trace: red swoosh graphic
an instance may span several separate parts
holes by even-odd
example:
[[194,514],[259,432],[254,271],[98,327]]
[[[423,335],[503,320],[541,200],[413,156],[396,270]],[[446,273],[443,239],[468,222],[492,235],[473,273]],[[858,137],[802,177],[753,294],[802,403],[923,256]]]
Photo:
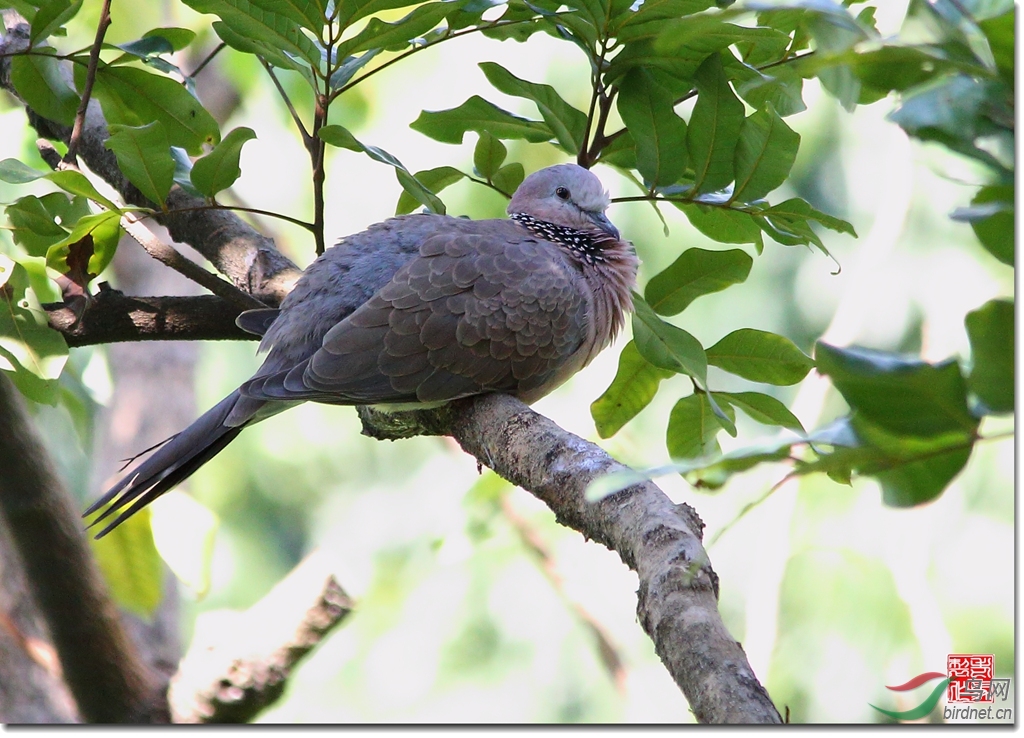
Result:
[[938,672],[927,672],[913,678],[904,684],[896,686],[887,686],[886,688],[890,690],[899,692],[912,690],[929,681],[938,678],[946,678],[946,674]]

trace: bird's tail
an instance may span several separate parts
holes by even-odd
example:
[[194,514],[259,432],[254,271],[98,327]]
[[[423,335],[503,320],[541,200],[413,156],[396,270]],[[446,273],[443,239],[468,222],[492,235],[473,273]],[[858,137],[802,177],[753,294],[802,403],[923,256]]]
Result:
[[244,398],[236,390],[186,428],[160,444],[152,455],[111,488],[83,513],[86,517],[109,505],[88,526],[92,527],[114,515],[118,515],[95,536],[98,540],[137,511],[186,479],[229,444],[250,421],[264,403]]

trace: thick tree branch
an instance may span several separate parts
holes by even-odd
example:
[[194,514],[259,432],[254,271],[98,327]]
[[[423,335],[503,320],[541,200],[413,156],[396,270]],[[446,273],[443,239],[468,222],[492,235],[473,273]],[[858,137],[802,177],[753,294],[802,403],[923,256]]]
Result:
[[655,644],[657,653],[686,696],[698,721],[710,723],[781,723],[780,715],[753,673],[740,646],[727,631],[717,609],[718,580],[700,540],[703,524],[692,507],[674,504],[653,482],[639,483],[594,503],[584,498],[589,483],[607,474],[627,470],[599,447],[568,432],[515,399],[504,395],[488,395],[454,403],[446,408],[390,415],[360,407],[365,433],[383,440],[422,434],[454,436],[462,448],[509,481],[534,494],[551,508],[559,522],[617,552],[625,564],[639,574],[638,619]]
[[24,565],[33,593],[47,622],[60,659],[64,677],[75,698],[82,716],[90,722],[166,722],[168,707],[157,682],[138,657],[119,620],[88,547],[77,512],[27,414],[22,397],[7,378],[0,375],[0,507]]
[[100,291],[79,315],[73,308],[61,303],[44,305],[48,313],[50,326],[62,333],[70,347],[121,342],[164,340],[254,340],[259,338],[238,328],[234,321],[240,311],[238,307],[214,295],[178,297],[133,297],[109,288]]

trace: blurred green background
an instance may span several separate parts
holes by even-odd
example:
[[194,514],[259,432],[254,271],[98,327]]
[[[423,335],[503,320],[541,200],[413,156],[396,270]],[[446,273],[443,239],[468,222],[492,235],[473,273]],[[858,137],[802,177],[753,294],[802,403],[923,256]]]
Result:
[[[542,504],[485,471],[447,439],[424,438],[385,444],[362,437],[354,411],[308,404],[248,430],[192,479],[187,490],[219,520],[209,562],[209,591],[196,591],[206,520],[173,494],[152,509],[161,550],[194,580],[181,587],[184,638],[214,612],[253,605],[310,550],[319,548],[358,609],[300,668],[283,699],[261,721],[684,722],[694,719],[635,618],[636,577],[609,551],[558,525]],[[884,689],[926,671],[944,671],[948,653],[994,653],[999,676],[1014,674],[1014,444],[1011,436],[979,444],[967,467],[935,503],[906,511],[882,507],[878,485],[863,479],[846,488],[820,476],[785,484],[744,515],[788,472],[785,466],[762,466],[710,496],[671,476],[658,481],[673,500],[691,504],[704,519],[712,564],[721,578],[721,613],[780,710],[790,709],[793,722],[883,720],[868,704],[904,710],[921,703],[929,687],[898,696]],[[848,114],[810,82],[805,84],[807,111],[786,120],[804,138],[787,190],[854,224],[861,238],[820,234],[841,267],[818,252],[768,243],[745,284],[699,299],[677,322],[708,345],[741,326],[781,332],[807,352],[823,332],[830,343],[920,353],[929,361],[970,354],[962,316],[993,297],[1013,295],[1013,273],[980,247],[969,225],[948,219],[983,183],[981,170],[937,147],[913,143],[885,117],[893,103],[886,99]],[[363,141],[392,151],[412,171],[448,164],[471,169],[473,136],[458,148],[437,144],[407,128],[421,110],[454,107],[476,92],[512,111],[531,114],[528,103],[490,91],[476,62],[496,60],[521,77],[554,85],[570,103],[586,107],[588,64],[572,47],[538,33],[525,44],[470,37],[450,42],[376,76],[339,106],[339,119]],[[307,158],[268,79],[255,62],[227,50],[218,57],[219,69],[235,86],[242,101],[221,130],[247,124],[259,135],[243,149],[238,201],[307,218],[311,208]],[[391,170],[355,153],[331,149],[328,165],[328,238],[349,234],[392,215],[401,190]],[[721,248],[694,230],[679,212],[665,210],[669,236],[647,203],[615,205],[609,214],[642,258],[641,283],[665,267],[686,247]],[[646,468],[668,462],[663,434],[670,407],[690,389],[680,377],[664,382],[654,403],[603,446],[624,463]],[[588,369],[534,407],[570,431],[597,440],[588,405],[608,386],[626,334]],[[200,408],[211,406],[258,367],[254,343],[204,345],[197,388]],[[91,497],[88,439],[76,434],[64,409],[41,408],[38,417],[80,499]],[[160,24],[210,30],[202,17],[173,2],[140,4],[128,12],[115,1],[110,42],[125,42]],[[810,429],[844,412],[843,400],[813,372],[801,386],[772,389]],[[495,193],[463,182],[444,192],[450,214],[500,218],[506,204]],[[0,110],[0,157],[35,154],[22,110]],[[263,227],[300,266],[312,260],[313,244],[304,231],[262,219]],[[98,402],[108,385],[102,348],[72,352]],[[511,144],[509,157],[531,171],[560,160],[554,147]],[[907,2],[885,0],[877,11],[882,32],[898,30]],[[725,451],[759,441],[764,428],[739,419],[739,438],[720,438]],[[89,44],[98,7],[85,7],[70,43]],[[725,391],[747,389],[745,381],[711,368],[710,383]],[[634,194],[613,170],[598,169],[613,195]],[[1012,432],[1012,419],[987,420],[981,435]],[[300,106],[309,104],[281,73]],[[0,199],[17,196],[0,182]]]

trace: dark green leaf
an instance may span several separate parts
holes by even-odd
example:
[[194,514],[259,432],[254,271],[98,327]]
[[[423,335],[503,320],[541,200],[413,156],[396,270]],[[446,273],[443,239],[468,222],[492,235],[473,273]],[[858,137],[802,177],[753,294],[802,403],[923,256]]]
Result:
[[525,119],[508,112],[479,97],[474,95],[459,107],[441,111],[423,111],[410,127],[419,132],[443,143],[460,144],[466,131],[487,132],[501,139],[523,139],[536,143],[550,140],[554,135],[544,123]]
[[165,27],[150,30],[143,34],[143,39],[157,37],[165,39],[170,45],[173,51],[180,51],[187,47],[194,39],[197,33],[187,28],[172,27]]
[[1014,208],[1014,186],[1010,185],[995,185],[983,187],[971,201],[971,207],[958,209],[951,214],[952,219],[969,222],[979,240],[987,251],[1004,264],[1013,266],[1015,257],[1014,240],[1015,217]]
[[11,82],[18,93],[31,109],[46,119],[69,125],[73,123],[80,100],[79,96],[65,81],[61,73],[59,62],[53,56],[55,50],[43,47],[33,49],[31,53],[14,55],[11,59]]
[[507,150],[500,140],[486,132],[482,132],[474,151],[474,165],[480,176],[488,180],[501,168],[507,154]]
[[789,127],[768,103],[766,108],[753,114],[744,121],[735,152],[735,172],[736,184],[732,198],[746,203],[762,198],[783,183],[788,175],[796,156],[801,137]]
[[749,380],[778,385],[790,385],[801,381],[813,366],[814,362],[785,337],[773,333],[752,329],[740,329],[727,335],[706,352],[708,363]]
[[100,540],[93,540],[90,536],[90,544],[100,570],[116,602],[121,606],[144,618],[151,617],[160,603],[162,596],[163,564],[155,545],[150,524],[151,508],[145,508],[137,514],[128,519]]
[[697,297],[723,290],[729,286],[743,282],[749,274],[753,259],[742,250],[714,251],[692,248],[685,251],[673,264],[650,280],[645,289],[645,300],[658,313],[664,315],[675,315],[682,311]]
[[36,180],[46,176],[46,172],[35,169],[14,158],[6,158],[0,162],[0,180],[13,184],[25,184]]
[[744,448],[710,459],[705,459],[682,465],[679,470],[687,482],[698,488],[715,490],[723,486],[733,475],[747,470],[762,463],[776,462],[788,459],[793,444],[790,440],[766,445]]
[[39,4],[38,9],[32,19],[31,25],[30,44],[34,45],[40,40],[52,35],[61,27],[75,16],[81,7],[83,0],[76,0],[72,2],[68,0],[46,0]]
[[383,11],[405,7],[416,4],[417,0],[341,0],[336,3],[338,10],[337,21],[343,28],[364,17]]
[[804,429],[798,418],[781,402],[775,398],[765,394],[756,392],[729,393],[719,392],[713,392],[714,398],[741,410],[752,419],[762,424],[778,426],[799,432],[804,434]]
[[681,177],[687,166],[686,142],[687,124],[673,111],[674,103],[671,94],[657,83],[649,71],[641,69],[634,69],[628,73],[619,88],[618,111],[634,139],[638,169],[648,183],[654,186],[672,185]]
[[624,131],[601,150],[599,162],[625,170],[636,169],[637,165],[635,147],[632,137],[628,131]]
[[[670,456],[674,459],[684,459],[704,457],[722,452],[716,437],[722,426],[708,399],[707,395],[701,392],[697,392],[678,401],[671,411],[667,428],[666,443]],[[734,419],[734,411],[728,406],[724,411]]]
[[567,153],[574,154],[583,147],[587,118],[585,114],[566,103],[551,86],[533,83],[520,79],[496,63],[484,62],[479,65],[490,83],[501,92],[507,95],[529,99],[537,105],[539,112],[561,146]]
[[620,355],[617,372],[611,384],[601,396],[591,404],[591,412],[599,435],[602,439],[611,437],[650,403],[656,393],[661,380],[673,376],[674,372],[659,368],[647,362],[640,354],[632,340],[623,349]]
[[320,35],[326,22],[325,12],[326,4],[321,0],[250,0],[252,5],[265,12],[275,13],[289,19],[313,32],[316,36]]
[[967,313],[965,324],[972,348],[972,368],[968,380],[968,388],[977,395],[989,410],[996,413],[1014,411],[1014,357],[1015,337],[1014,304],[1011,300],[991,300],[977,310]]
[[695,202],[675,203],[686,215],[691,224],[703,234],[716,241],[724,243],[753,243],[760,254],[763,249],[763,240],[760,228],[750,214],[724,206],[713,206]]
[[698,94],[687,131],[687,144],[694,175],[694,193],[721,190],[734,180],[734,154],[741,127],[744,121],[744,107],[733,92],[725,75],[720,54],[716,53],[709,57],[697,71],[695,78]]
[[783,225],[801,221],[812,220],[831,230],[857,237],[854,227],[848,222],[817,210],[801,198],[792,198],[763,210],[761,215]]
[[850,406],[868,421],[893,434],[926,437],[950,432],[973,433],[979,423],[968,410],[966,384],[956,361],[950,360],[933,365],[920,360],[862,348],[837,348],[819,341],[816,345],[815,354],[818,372],[828,376]]
[[444,2],[428,3],[421,5],[404,17],[390,24],[378,18],[371,18],[364,30],[352,38],[342,42],[335,51],[338,55],[343,56],[370,49],[385,49],[396,50],[407,45],[410,41],[428,32],[444,19],[448,13],[453,12],[461,5],[462,0],[448,0]]
[[371,49],[357,57],[353,56],[346,59],[330,77],[330,88],[337,89],[346,85],[356,73],[379,53],[382,49]]
[[110,136],[105,143],[105,147],[113,151],[117,159],[119,169],[140,192],[151,201],[162,206],[172,185],[175,166],[170,154],[168,141],[165,129],[159,120],[142,127],[110,126]]
[[[414,177],[426,190],[435,195],[447,187],[463,179],[465,175],[460,171],[449,166],[440,167],[415,173]],[[403,191],[396,208],[396,215],[406,214],[413,211],[421,201],[407,191]]]
[[[205,196],[212,197],[217,193],[231,186],[241,174],[239,163],[241,149],[245,142],[256,138],[255,132],[247,127],[239,127],[231,131],[210,153],[194,162],[190,175],[193,185]],[[173,177],[173,162],[169,172]]]
[[938,497],[965,465],[971,453],[974,440],[972,435],[958,432],[945,433],[925,439],[891,434],[855,414],[853,424],[857,434],[875,454],[858,460],[855,469],[860,474],[876,477],[882,486],[883,502],[891,507],[908,507],[928,502]]
[[298,72],[312,89],[316,85],[311,67],[303,60],[290,54],[268,42],[248,36],[244,32],[240,32],[223,21],[214,21],[212,25],[213,30],[228,46],[239,51],[257,56],[264,59],[273,66]]
[[802,97],[803,79],[790,65],[778,65],[764,73],[744,63],[734,63],[727,70],[732,79],[738,95],[756,110],[764,109],[769,102],[780,116],[786,117],[807,109]]
[[284,15],[259,7],[256,3],[245,0],[184,0],[185,4],[198,12],[216,14],[237,35],[260,42],[303,60],[313,68],[319,68],[321,60],[321,53],[316,44],[301,31],[299,23]]
[[58,396],[56,380],[59,376],[67,359],[68,349],[62,335],[49,327],[47,316],[31,287],[31,281],[25,267],[0,254],[0,369],[6,370],[22,392],[36,401],[55,404]]
[[634,341],[641,356],[647,361],[655,366],[671,371],[684,373],[698,380],[702,386],[706,386],[707,357],[699,341],[686,331],[660,319],[646,302],[634,295],[634,311],[632,322]]
[[713,0],[646,0],[637,11],[622,15],[620,23],[614,25],[614,35],[623,42],[645,37],[656,37],[664,26],[665,22],[704,11],[714,5]]
[[525,171],[523,165],[517,162],[513,162],[502,167],[497,171],[491,179],[492,184],[504,193],[511,197],[525,178]]
[[[182,147],[194,155],[200,153],[204,144],[215,144],[219,139],[219,129],[215,120],[184,87],[171,79],[132,67],[102,66],[97,69],[94,93],[99,99],[108,123],[140,127],[159,120],[165,127],[169,145]],[[83,73],[76,67],[76,78]]]

